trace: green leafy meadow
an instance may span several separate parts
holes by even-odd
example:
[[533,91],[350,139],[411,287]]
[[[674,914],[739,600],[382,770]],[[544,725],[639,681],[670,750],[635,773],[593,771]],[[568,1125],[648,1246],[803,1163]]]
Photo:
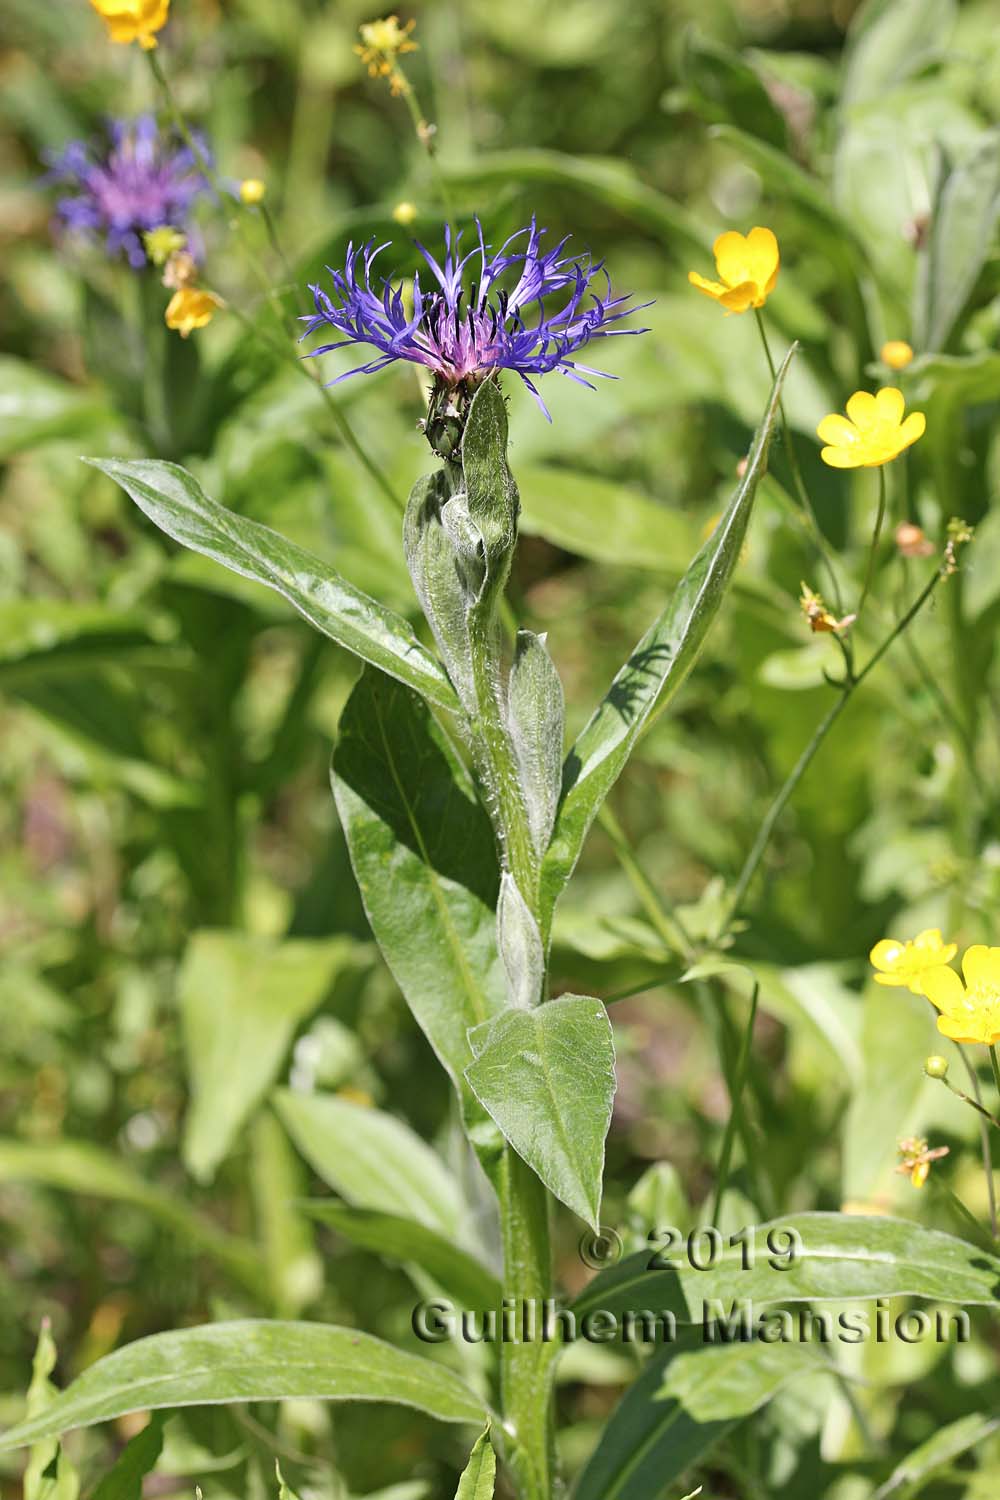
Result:
[[188,0],[65,0],[59,14],[13,0],[11,61],[0,90],[11,131],[13,254],[1,274],[9,347],[0,362],[0,686],[6,735],[0,1045],[0,1498],[122,1500],[169,1494],[287,1500],[724,1500],[994,1500],[1000,1481],[996,1339],[1000,1245],[993,1161],[1000,1129],[996,587],[1000,384],[1000,43],[990,0],[872,0],[848,6],[469,4],[432,0],[401,17],[275,0],[222,9]]

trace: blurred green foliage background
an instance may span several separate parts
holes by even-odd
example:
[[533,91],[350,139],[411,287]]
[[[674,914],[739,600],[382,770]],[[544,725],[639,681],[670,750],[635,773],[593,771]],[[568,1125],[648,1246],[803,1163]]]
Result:
[[[205,222],[208,280],[270,343],[225,311],[187,345],[158,326],[169,293],[91,250],[52,241],[42,153],[157,102],[139,49],[112,47],[84,0],[2,0],[0,479],[0,1417],[17,1412],[40,1319],[51,1317],[66,1377],[121,1340],[234,1310],[304,1312],[409,1340],[407,1278],[288,1209],[313,1179],[265,1102],[272,1082],[381,1105],[448,1150],[447,1083],[370,942],[327,784],[329,750],[356,665],[263,592],[164,540],[81,453],[183,459],[214,497],[331,558],[348,579],[415,618],[395,507],[340,439],[315,391],[275,347],[288,339],[226,215]],[[985,184],[956,244],[933,241],[947,174],[1000,148],[1000,35],[995,1],[884,0],[853,26],[850,0],[432,0],[412,7],[420,50],[406,61],[454,204],[500,238],[532,214],[606,259],[615,289],[634,289],[652,332],[607,346],[597,393],[549,380],[550,426],[511,381],[512,462],[522,490],[524,532],[511,591],[518,617],[549,636],[576,732],[726,502],[770,384],[752,320],[724,314],[686,285],[722,227],[773,226],[784,265],[767,313],[775,346],[801,340],[787,402],[819,520],[848,577],[860,579],[875,500],[874,475],[844,476],[820,465],[814,423],[858,387],[887,379],[876,358],[884,337],[910,339],[919,354],[908,395],[929,412],[928,440],[891,471],[893,524],[909,515],[940,545],[952,514],[979,528],[962,571],[851,705],[781,822],[735,945],[763,984],[746,1131],[728,1228],[794,1207],[886,1206],[949,1228],[947,1199],[893,1174],[897,1137],[919,1130],[953,1149],[935,1175],[985,1214],[975,1126],[919,1069],[936,1033],[922,1001],[868,985],[866,955],[875,939],[935,923],[970,941],[994,941],[1000,869],[995,639],[1000,580],[997,480],[1000,183]],[[183,110],[205,133],[225,178],[262,177],[292,277],[252,217],[252,250],[290,310],[357,237],[394,238],[393,265],[412,269],[414,253],[391,211],[412,201],[416,236],[438,245],[443,208],[404,104],[366,74],[352,48],[371,7],[338,0],[177,0],[160,52]],[[811,547],[788,510],[786,456],[778,443],[736,586],[680,703],[645,739],[611,803],[656,896],[707,936],[772,796],[828,705],[837,652],[798,612],[800,580],[823,587]],[[715,988],[655,983],[614,1007],[620,1085],[606,1174],[609,1223],[687,1222],[709,1187],[728,1104],[717,1056],[735,1047],[747,984]],[[636,988],[670,960],[653,906],[602,828],[594,831],[556,927],[555,988],[609,996]],[[317,1493],[441,1494],[462,1460],[453,1436],[396,1411],[344,1417],[309,1407],[286,1414],[280,1442]],[[875,1475],[837,1446],[837,1415],[805,1397],[774,1403],[759,1436],[712,1472],[713,1495],[756,1494],[870,1496]],[[870,1418],[880,1436],[905,1448],[975,1403],[996,1408],[995,1331],[970,1348],[860,1353]],[[412,368],[340,385],[334,395],[401,502],[428,462]],[[213,1495],[254,1489],[252,1455],[272,1441],[247,1419],[207,1412],[172,1430],[169,1472]],[[596,1356],[564,1379],[567,1459],[578,1463],[619,1389],[622,1368]],[[858,648],[876,644],[932,564],[901,560],[887,543]],[[1000,1483],[1000,1449],[927,1493],[985,1498]],[[573,1223],[560,1224],[563,1280],[582,1281]],[[263,1041],[239,1023],[249,993],[274,1022]],[[332,1451],[341,1480],[309,1469]],[[349,351],[324,361],[326,378],[349,367]]]

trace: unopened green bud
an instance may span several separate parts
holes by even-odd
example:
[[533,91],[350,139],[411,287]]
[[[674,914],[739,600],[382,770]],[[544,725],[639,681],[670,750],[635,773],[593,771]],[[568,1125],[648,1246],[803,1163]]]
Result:
[[948,1059],[940,1055],[932,1055],[926,1058],[924,1065],[924,1072],[928,1077],[939,1080],[945,1080],[949,1067]]

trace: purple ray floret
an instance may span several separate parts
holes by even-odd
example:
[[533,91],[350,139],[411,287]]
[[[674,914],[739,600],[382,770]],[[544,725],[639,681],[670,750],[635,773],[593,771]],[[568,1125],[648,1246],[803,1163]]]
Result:
[[390,245],[368,241],[362,248],[349,245],[343,270],[328,268],[333,282],[332,294],[312,284],[316,313],[307,317],[304,337],[330,326],[342,336],[311,351],[312,357],[353,344],[369,344],[379,355],[336,379],[359,373],[372,373],[400,359],[425,366],[448,388],[479,380],[500,369],[517,372],[548,417],[532,378],[555,370],[593,389],[586,377],[606,374],[579,363],[574,356],[594,339],[647,331],[613,326],[636,310],[625,306],[629,296],[613,296],[603,263],[563,254],[566,239],[547,249],[542,246],[547,230],[539,230],[534,219],[493,253],[477,220],[478,243],[461,256],[461,236],[444,229],[445,253],[442,264],[421,244],[416,244],[430,272],[429,290],[421,284],[420,271],[413,276],[411,300],[405,298],[401,287],[375,272],[376,258]]
[[141,234],[168,225],[184,231],[193,205],[209,187],[188,148],[163,137],[153,116],[142,116],[132,121],[109,121],[108,126],[109,144],[102,152],[79,140],[49,157],[49,179],[70,185],[74,191],[60,199],[56,209],[58,221],[71,230],[104,237],[109,255],[124,254],[133,267],[140,269],[147,263]]

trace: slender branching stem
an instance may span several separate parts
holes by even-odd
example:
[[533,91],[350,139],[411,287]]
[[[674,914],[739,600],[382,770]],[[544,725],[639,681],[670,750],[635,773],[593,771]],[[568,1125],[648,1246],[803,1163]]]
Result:
[[784,809],[819,749],[853,695],[899,637],[909,626],[931,596],[943,576],[939,568],[933,575],[907,611],[897,622],[862,670],[856,675],[848,676],[838,685],[839,697],[823,717],[765,815],[736,883],[726,920],[721,930],[722,935],[730,930],[768,846],[775,827]]
[[887,490],[884,464],[878,467],[879,481],[879,493],[877,514],[870,547],[862,590],[856,612],[858,618],[861,614],[870,592],[879,543],[886,511],[887,497]]
[[[980,1119],[981,1148],[988,1200],[991,1232],[994,1240],[1000,1239],[1000,1222],[998,1215],[992,1159],[991,1139],[986,1119]],[[977,1073],[963,1046],[956,1044],[969,1078],[971,1090],[981,1114],[987,1114],[982,1104],[982,1096]]]

